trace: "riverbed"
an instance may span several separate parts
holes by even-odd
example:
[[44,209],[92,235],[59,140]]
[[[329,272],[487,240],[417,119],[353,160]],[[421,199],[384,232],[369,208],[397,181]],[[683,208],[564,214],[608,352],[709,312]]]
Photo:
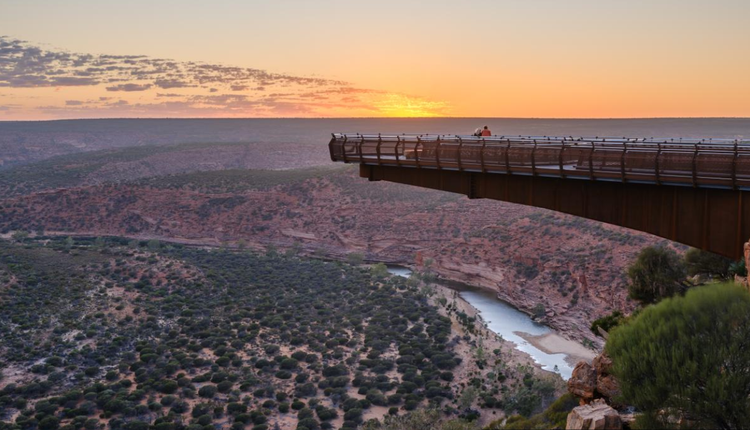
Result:
[[[581,360],[590,360],[595,356],[594,352],[573,341],[564,338],[545,325],[536,322],[528,315],[520,311],[509,304],[498,299],[492,291],[458,282],[439,279],[435,282],[459,292],[460,297],[476,309],[491,331],[514,343],[517,349],[528,354],[542,369],[560,374],[563,379],[569,379],[576,363]],[[397,276],[408,277],[412,274],[410,269],[398,266],[388,266],[389,272]]]

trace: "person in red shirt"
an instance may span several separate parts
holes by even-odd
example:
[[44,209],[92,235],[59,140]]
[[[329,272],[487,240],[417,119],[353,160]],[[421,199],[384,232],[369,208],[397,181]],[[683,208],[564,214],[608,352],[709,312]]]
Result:
[[483,131],[482,129],[481,135],[482,137],[487,136],[491,136],[492,134],[490,130],[489,131],[488,126],[484,126]]

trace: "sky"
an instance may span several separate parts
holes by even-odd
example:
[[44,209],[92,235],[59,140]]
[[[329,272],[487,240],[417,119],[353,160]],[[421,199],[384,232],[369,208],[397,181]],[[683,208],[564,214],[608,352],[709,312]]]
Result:
[[0,0],[0,120],[131,117],[356,117],[425,116],[561,118],[750,117],[750,0],[471,0],[458,1],[366,0],[220,0],[204,1],[182,0]]

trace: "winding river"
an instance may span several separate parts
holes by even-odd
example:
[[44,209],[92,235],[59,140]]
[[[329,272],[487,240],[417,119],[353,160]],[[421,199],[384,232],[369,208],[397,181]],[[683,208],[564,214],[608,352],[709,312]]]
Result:
[[[567,354],[549,354],[535,347],[516,333],[525,333],[535,336],[548,334],[554,332],[550,328],[534,321],[526,314],[498,299],[493,292],[463,283],[438,279],[436,282],[457,291],[463,299],[477,309],[491,331],[516,344],[517,349],[530,355],[534,361],[546,370],[558,373],[565,380],[569,379],[572,373],[573,367],[565,361]],[[410,269],[398,266],[389,266],[388,269],[391,274],[408,278],[412,273]]]

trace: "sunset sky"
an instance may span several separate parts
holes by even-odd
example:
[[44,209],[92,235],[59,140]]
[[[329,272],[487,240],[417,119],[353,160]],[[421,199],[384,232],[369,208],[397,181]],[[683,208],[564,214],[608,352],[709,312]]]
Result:
[[0,120],[117,117],[353,117],[414,116],[599,118],[612,117],[750,117],[750,0],[519,0],[429,1],[389,0],[367,1],[288,0],[258,1],[127,0],[0,0]]

